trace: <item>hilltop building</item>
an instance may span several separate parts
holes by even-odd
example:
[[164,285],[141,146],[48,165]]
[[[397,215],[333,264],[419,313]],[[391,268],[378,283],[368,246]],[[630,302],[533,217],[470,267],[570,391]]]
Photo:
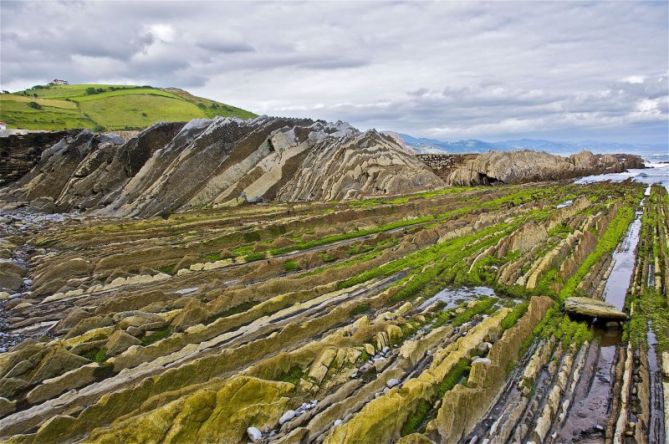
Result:
[[68,81],[60,79],[55,79],[50,82],[50,85],[68,85],[69,83]]

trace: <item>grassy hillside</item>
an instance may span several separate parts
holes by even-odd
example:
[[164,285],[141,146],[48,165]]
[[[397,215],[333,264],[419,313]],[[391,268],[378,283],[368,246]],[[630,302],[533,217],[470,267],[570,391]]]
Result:
[[242,118],[252,118],[256,115],[248,111],[225,104],[191,95],[187,92],[176,88],[159,89],[147,86],[112,85],[94,84],[78,84],[74,85],[58,85],[36,86],[27,90],[9,94],[0,94],[0,120],[5,122],[10,128],[17,128],[51,130],[75,128],[89,128],[99,130],[141,129],[159,121],[185,121],[195,118],[211,118],[217,116],[234,116]]

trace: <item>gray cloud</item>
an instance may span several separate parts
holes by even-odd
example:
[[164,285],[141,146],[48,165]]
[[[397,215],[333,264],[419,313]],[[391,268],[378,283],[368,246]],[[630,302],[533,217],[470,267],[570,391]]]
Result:
[[199,2],[195,1],[15,2],[2,0],[0,80],[3,89],[20,89],[58,77],[75,82],[102,81],[184,87],[192,92],[263,113],[347,120],[361,128],[376,127],[441,138],[528,136],[619,138],[657,142],[667,141],[669,49],[669,4],[665,2],[368,2]]
[[255,48],[248,44],[240,42],[236,43],[220,41],[208,41],[197,44],[198,46],[205,50],[216,52],[225,53],[250,52],[254,52]]

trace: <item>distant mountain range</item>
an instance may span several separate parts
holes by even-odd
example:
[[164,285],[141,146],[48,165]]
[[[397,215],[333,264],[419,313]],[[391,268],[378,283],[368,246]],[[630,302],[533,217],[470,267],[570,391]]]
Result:
[[524,149],[544,151],[554,154],[567,155],[586,150],[596,153],[623,153],[638,154],[645,157],[654,156],[669,157],[669,149],[667,145],[657,144],[631,144],[594,141],[565,142],[536,139],[520,139],[492,142],[473,139],[453,141],[444,141],[426,138],[417,138],[407,134],[398,134],[404,143],[419,153],[482,153],[490,151],[510,151]]

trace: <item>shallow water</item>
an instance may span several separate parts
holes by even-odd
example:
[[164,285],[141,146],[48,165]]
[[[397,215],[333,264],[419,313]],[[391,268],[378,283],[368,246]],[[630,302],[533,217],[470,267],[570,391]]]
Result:
[[657,341],[651,325],[649,325],[647,334],[648,350],[648,367],[650,378],[650,422],[648,426],[649,432],[649,442],[653,443],[656,442],[660,443],[665,442],[664,411],[664,401],[662,381],[662,374],[656,350]]
[[[613,398],[614,374],[618,348],[622,342],[622,330],[599,323],[592,326],[597,342],[590,348],[584,369],[576,388],[573,403],[566,420],[560,429],[556,442],[604,442],[604,433],[607,426]],[[639,240],[642,211],[639,211],[622,241],[612,255],[612,269],[606,283],[603,295],[604,300],[619,309],[623,309],[635,266],[636,250]]]
[[635,252],[639,241],[639,237],[641,226],[641,217],[638,213],[635,219],[630,226],[623,240],[613,253],[612,260],[613,268],[605,286],[604,293],[604,300],[614,306],[621,311],[624,305],[628,287],[629,287],[635,264]]
[[557,209],[565,208],[572,205],[573,204],[573,200],[569,199],[571,200],[567,200],[561,203],[556,206]]
[[664,185],[669,191],[669,163],[647,163],[648,168],[642,169],[631,169],[625,172],[619,173],[613,173],[589,176],[582,177],[574,182],[578,184],[585,184],[605,181],[620,182],[629,179],[646,184],[653,184],[658,183]]
[[613,381],[617,347],[613,345],[606,346],[594,346],[589,350],[580,380],[577,384],[573,404],[555,442],[603,442],[604,434],[607,425],[612,396]]
[[467,301],[477,299],[482,296],[489,297],[495,297],[496,295],[492,288],[481,286],[475,287],[445,288],[436,294],[436,295],[422,303],[419,307],[419,309],[423,309],[437,302],[442,302],[445,304],[444,309],[453,308],[463,301]]

